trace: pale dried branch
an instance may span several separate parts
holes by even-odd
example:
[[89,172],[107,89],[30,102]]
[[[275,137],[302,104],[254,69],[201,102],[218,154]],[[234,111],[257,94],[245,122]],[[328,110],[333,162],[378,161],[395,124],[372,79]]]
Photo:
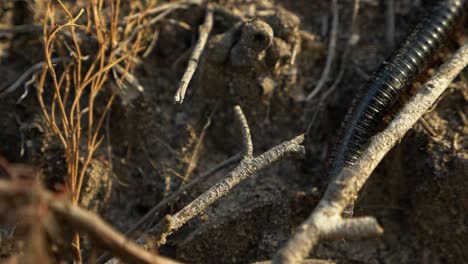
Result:
[[[0,98],[1,98],[15,91],[23,84],[28,81],[28,80],[31,76],[32,75],[38,72],[43,69],[45,62],[42,61],[33,65],[27,70],[13,83],[12,84],[1,91],[0,92]],[[55,64],[64,61],[64,59],[62,58],[52,58],[50,63]]]
[[203,1],[204,0],[184,0],[186,1],[181,1],[165,3],[157,6],[148,10],[146,10],[142,13],[136,13],[126,17],[123,19],[128,20],[137,19],[137,18],[141,19],[147,16],[154,15],[163,12],[168,9],[179,9],[188,8],[193,5],[201,5]]
[[[161,201],[149,211],[134,224],[130,229],[126,231],[125,235],[129,236],[132,234],[145,223],[151,219],[155,218],[159,210],[160,210],[177,199],[181,194],[185,193],[188,189],[197,184],[204,181],[213,175],[221,170],[234,164],[240,161],[242,157],[240,154],[236,154],[217,165],[204,173],[198,177],[195,178],[188,183],[184,185],[177,191],[169,195],[168,197]],[[106,253],[101,256],[97,259],[97,263],[102,263],[109,259],[110,254]]]
[[187,68],[181,80],[174,99],[176,103],[182,103],[184,99],[187,88],[198,66],[199,60],[202,53],[207,42],[208,38],[213,26],[213,11],[210,5],[207,8],[204,24],[199,27],[199,38],[195,46],[191,56],[188,63]]
[[270,166],[276,161],[289,156],[302,157],[305,155],[305,149],[301,144],[304,139],[304,135],[299,135],[293,139],[282,143],[276,146],[255,158],[242,160],[240,164],[224,178],[177,213],[175,215],[167,217],[143,236],[138,239],[137,243],[147,248],[153,248],[153,246],[159,246],[165,243],[165,238],[172,233],[177,230],[190,220],[195,217],[220,198],[228,194],[231,189],[250,176],[259,171]]
[[336,46],[338,31],[339,20],[338,7],[337,0],[332,0],[331,2],[333,18],[332,21],[332,25],[330,33],[330,37],[328,49],[328,54],[325,66],[320,79],[318,83],[314,89],[306,96],[306,101],[311,101],[321,90],[325,84],[328,80],[332,65],[335,56],[336,50]]
[[[138,247],[133,241],[129,240],[105,222],[98,216],[73,204],[67,200],[58,199],[51,193],[45,190],[39,188],[38,193],[40,199],[46,203],[47,207],[55,214],[75,228],[82,232],[86,233],[92,237],[93,241],[107,249],[120,258],[131,263],[165,263],[169,264],[178,262],[159,256],[153,254]],[[23,195],[29,195],[33,188],[24,183],[17,181],[12,181],[0,180],[0,196],[4,199],[11,199]]]
[[243,151],[242,153],[243,159],[249,159],[253,158],[253,144],[252,142],[250,128],[249,128],[247,120],[240,106],[235,106],[234,109],[235,114],[241,128],[242,138],[243,147]]
[[335,237],[354,237],[354,235],[379,235],[383,230],[374,218],[370,217],[352,220],[342,219],[340,215],[348,204],[354,200],[374,169],[388,152],[435,102],[459,73],[468,64],[468,43],[465,43],[450,60],[440,67],[438,71],[401,110],[387,128],[373,137],[357,162],[349,168],[343,168],[336,178],[329,185],[323,197],[308,219],[300,225],[296,232],[283,248],[279,251],[274,261],[276,263],[298,263],[308,255],[320,239]]

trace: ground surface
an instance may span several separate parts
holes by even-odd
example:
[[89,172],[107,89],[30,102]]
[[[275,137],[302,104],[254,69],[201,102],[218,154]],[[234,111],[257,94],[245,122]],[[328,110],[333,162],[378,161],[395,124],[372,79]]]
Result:
[[[191,25],[190,31],[166,22],[160,26],[159,38],[153,52],[136,68],[135,73],[145,90],[125,106],[120,99],[112,107],[105,131],[106,141],[97,152],[89,172],[81,204],[99,213],[119,230],[126,231],[159,201],[191,179],[238,152],[241,148],[239,128],[233,120],[232,106],[241,104],[251,126],[255,153],[259,154],[281,142],[292,138],[308,129],[306,145],[308,151],[307,160],[292,159],[280,162],[246,180],[171,237],[161,252],[179,260],[191,263],[245,263],[270,259],[299,223],[303,221],[315,206],[326,183],[327,160],[339,131],[341,122],[355,94],[390,52],[386,41],[385,5],[376,1],[361,1],[355,33],[360,38],[345,59],[343,53],[349,37],[353,1],[339,1],[339,26],[336,48],[337,57],[332,66],[329,79],[323,89],[328,89],[337,77],[342,59],[346,61],[342,81],[326,99],[305,103],[299,99],[306,96],[318,82],[327,58],[327,49],[332,18],[329,1],[252,1],[221,1],[230,9],[236,8],[242,15],[250,14],[255,4],[258,11],[284,8],[300,19],[299,29],[311,34],[313,38],[303,40],[297,56],[297,80],[291,85],[287,80],[288,53],[294,44],[288,32],[273,32],[280,49],[266,55],[265,64],[240,60],[232,51],[228,56],[220,49],[221,35],[236,25],[215,13],[213,33],[183,105],[173,104],[175,90],[185,69],[190,50],[197,38],[197,26],[204,21],[204,10],[198,7],[175,12],[170,17]],[[385,230],[383,237],[362,241],[323,242],[310,256],[342,263],[462,263],[468,260],[468,161],[467,76],[465,72],[442,97],[437,106],[424,117],[389,154],[379,166],[362,192],[356,205],[355,215],[375,215]],[[65,171],[60,146],[49,130],[32,91],[19,105],[15,103],[25,90],[21,89],[0,99],[0,153],[11,161],[30,163],[41,167],[47,187],[63,180]],[[41,38],[32,33],[0,39],[0,88],[8,85],[33,64],[41,60]],[[419,19],[436,1],[397,1],[395,32],[396,43],[402,40]],[[162,216],[176,212],[227,173],[227,168],[196,187],[158,214],[157,222]],[[430,67],[435,68],[454,51],[466,34],[460,27]],[[1,26],[26,23],[30,21],[12,21],[12,9],[0,3]],[[202,139],[194,171],[188,176],[186,172],[200,138]],[[0,239],[1,254],[6,257],[11,253],[4,239]],[[209,118],[211,122],[203,137],[202,131]],[[267,60],[273,56],[277,56],[272,67]],[[419,81],[423,82],[433,71],[429,71]]]

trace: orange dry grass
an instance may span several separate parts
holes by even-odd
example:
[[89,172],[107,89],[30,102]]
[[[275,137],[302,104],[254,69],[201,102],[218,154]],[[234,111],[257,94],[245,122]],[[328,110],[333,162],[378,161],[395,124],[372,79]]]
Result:
[[[44,59],[45,63],[37,85],[37,93],[44,116],[63,146],[67,163],[67,175],[66,184],[72,194],[72,200],[74,204],[78,203],[83,182],[86,172],[96,150],[103,140],[100,131],[106,116],[115,98],[118,91],[111,91],[111,95],[106,97],[104,110],[100,113],[95,113],[96,97],[104,91],[111,72],[118,77],[117,84],[121,83],[125,76],[132,69],[134,59],[142,49],[142,41],[143,32],[133,30],[142,20],[138,19],[124,23],[120,22],[121,0],[90,0],[81,8],[70,8],[61,1],[56,1],[57,5],[49,1],[43,22]],[[83,46],[90,42],[96,44],[95,54],[89,54],[83,55]],[[53,62],[53,56],[60,56],[63,67],[58,68]],[[79,236],[75,235],[74,246],[79,250]],[[53,94],[52,100],[46,98],[49,93]],[[115,71],[116,66],[125,70]],[[48,93],[43,93],[48,89],[52,90]],[[117,30],[122,26],[124,30]],[[91,60],[90,64],[85,62]]]

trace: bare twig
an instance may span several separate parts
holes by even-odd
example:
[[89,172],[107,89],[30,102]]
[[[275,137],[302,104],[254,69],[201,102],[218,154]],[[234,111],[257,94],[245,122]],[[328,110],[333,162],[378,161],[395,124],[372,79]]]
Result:
[[213,12],[212,8],[208,5],[204,23],[204,24],[199,27],[199,37],[198,41],[195,46],[192,54],[188,63],[187,68],[181,80],[174,99],[176,103],[182,103],[184,99],[187,88],[194,73],[197,68],[200,57],[202,53],[207,42],[208,37],[212,29],[213,23]]
[[[152,218],[154,218],[160,209],[174,201],[183,193],[185,193],[188,189],[197,184],[204,181],[216,173],[223,169],[240,161],[243,155],[236,154],[217,165],[204,173],[198,177],[194,178],[193,180],[188,183],[184,185],[177,191],[169,195],[168,197],[161,201],[149,211],[135,224],[128,230],[126,231],[125,235],[129,236],[139,228],[146,222]],[[106,261],[111,255],[106,253],[99,257],[96,263],[102,263]]]
[[343,169],[328,187],[322,199],[310,216],[297,230],[293,236],[284,247],[280,250],[275,259],[275,263],[298,263],[307,256],[320,239],[333,238],[358,238],[364,236],[374,236],[380,234],[384,231],[373,217],[366,217],[350,219],[342,219],[341,214],[346,206],[355,199],[359,191],[370,176],[372,172],[386,154],[405,134],[431,106],[444,91],[458,74],[468,64],[468,43],[465,43],[451,59],[442,66],[438,71],[403,108],[385,130],[372,138],[368,146],[359,159],[353,166]]
[[50,208],[57,214],[63,217],[76,228],[82,232],[88,233],[96,241],[117,256],[122,259],[132,263],[177,263],[177,262],[158,256],[156,256],[147,251],[144,251],[130,240],[129,240],[97,216],[70,203],[62,202],[64,201],[51,200],[49,203]]
[[158,6],[148,10],[146,10],[142,13],[136,13],[131,15],[124,18],[126,20],[130,20],[139,18],[139,19],[143,18],[147,16],[154,15],[163,12],[168,9],[179,8],[187,8],[191,6],[192,5],[201,5],[203,1],[204,0],[186,0],[182,1],[172,2],[162,4]]
[[152,38],[150,43],[145,51],[142,56],[144,58],[146,58],[151,54],[155,47],[158,39],[159,37],[159,32],[160,30],[158,26],[154,31]]
[[348,56],[351,50],[351,48],[357,44],[358,35],[356,33],[356,23],[359,10],[359,6],[360,0],[354,0],[353,11],[351,21],[350,29],[349,38],[344,49],[341,61],[339,72],[333,83],[327,91],[321,96],[319,104],[322,104],[329,95],[333,93],[340,83],[345,72],[346,68],[348,64]]
[[196,143],[192,154],[188,165],[185,173],[183,176],[183,184],[188,181],[192,173],[195,169],[198,163],[199,158],[202,147],[201,147],[206,134],[206,132],[208,128],[211,124],[211,120],[213,113],[214,115],[214,110],[211,115],[208,119],[201,132],[199,138],[198,136],[197,143]]
[[226,195],[231,189],[244,180],[255,173],[269,166],[276,161],[289,156],[305,156],[305,149],[301,144],[305,138],[303,134],[291,140],[282,143],[276,146],[264,153],[254,158],[242,160],[240,164],[223,179],[221,180],[173,216],[167,217],[143,236],[138,239],[137,243],[147,248],[153,248],[153,246],[159,246],[165,243],[165,238],[172,233],[177,230],[190,220],[196,216],[213,203],[220,198]]
[[238,154],[227,159],[216,166],[207,171],[198,177],[194,179],[185,185],[182,186],[178,191],[173,193],[166,198],[160,202],[154,207],[146,214],[131,228],[126,232],[126,235],[130,235],[132,233],[137,229],[145,222],[150,218],[154,216],[162,207],[172,202],[189,188],[205,180],[209,177],[223,169],[240,161],[242,155]]
[[[26,82],[27,82],[31,75],[32,75],[40,71],[43,67],[45,63],[46,62],[40,61],[42,62],[37,63],[32,66],[21,75],[14,83],[7,87],[2,91],[0,91],[0,98],[1,98],[13,92]],[[54,64],[58,63],[63,61],[63,58],[52,58],[51,61]]]
[[[55,214],[59,216],[75,228],[90,235],[95,241],[109,250],[117,256],[131,263],[179,263],[169,259],[155,255],[138,247],[135,243],[127,239],[113,228],[102,220],[100,217],[73,204],[67,200],[58,199],[51,193],[42,189],[38,189],[39,197],[46,203],[48,208]],[[8,199],[17,197],[19,195],[30,195],[31,187],[26,184],[22,184],[18,181],[14,182],[12,181],[0,180],[0,197]]]
[[314,90],[311,91],[306,98],[306,102],[312,100],[321,90],[327,81],[328,80],[332,64],[334,60],[336,50],[336,46],[338,31],[339,20],[338,7],[337,0],[332,0],[331,3],[333,17],[332,22],[332,27],[330,33],[330,37],[328,49],[328,54],[325,66],[320,79]]
[[253,157],[253,144],[252,142],[250,129],[247,122],[246,118],[240,106],[235,106],[234,110],[238,121],[241,128],[242,135],[243,151],[242,153],[243,159],[252,159]]

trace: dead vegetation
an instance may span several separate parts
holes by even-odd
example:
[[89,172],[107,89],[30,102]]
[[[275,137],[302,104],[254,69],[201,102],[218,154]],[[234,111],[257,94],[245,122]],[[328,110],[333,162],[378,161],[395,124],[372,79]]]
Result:
[[[14,0],[0,6],[0,20],[8,26],[0,28],[0,37],[9,47],[0,47],[0,54],[11,52],[13,61],[18,54],[16,36],[25,36],[24,42],[42,46],[39,53],[27,68],[0,85],[0,99],[14,108],[27,104],[35,105],[22,116],[39,118],[40,133],[33,132],[36,125],[22,125],[21,153],[32,152],[30,157],[11,158],[9,151],[2,153],[18,163],[10,163],[0,155],[0,208],[3,215],[1,224],[8,230],[8,240],[2,233],[0,239],[2,257],[12,263],[42,262],[115,263],[121,260],[127,263],[238,262],[269,260],[275,263],[322,263],[310,257],[335,259],[339,262],[353,260],[352,252],[342,259],[338,254],[329,256],[317,245],[324,240],[357,239],[381,236],[379,243],[388,243],[387,220],[359,215],[349,219],[342,216],[343,210],[363,193],[362,189],[379,163],[444,93],[467,64],[468,56],[464,31],[452,46],[461,46],[453,56],[445,55],[446,61],[394,116],[388,126],[374,137],[356,165],[343,171],[326,186],[322,199],[316,181],[323,181],[328,145],[340,120],[327,121],[338,103],[346,98],[338,86],[354,86],[344,82],[350,73],[359,39],[358,16],[362,11],[372,13],[372,1],[331,1],[322,7],[330,11],[325,24],[326,41],[307,31],[307,17],[297,15],[270,1],[174,1],[170,2],[105,0],[69,1],[26,1],[26,7]],[[193,249],[198,255],[193,259],[184,258],[184,245],[195,239],[200,232],[210,234],[219,224],[227,235],[233,230],[242,243],[267,248],[267,255],[257,254],[252,256],[233,246],[222,252],[224,259],[209,259],[211,252],[204,252],[205,243],[216,248],[214,236],[200,243]],[[277,206],[256,192],[257,188],[278,189],[285,194],[273,199],[287,199],[285,208],[268,209],[266,220],[255,214],[252,221],[230,226],[228,220],[237,216],[218,214],[229,207],[248,209],[235,200],[237,196]],[[93,176],[93,162],[97,162],[112,174],[112,200],[101,200],[103,211],[93,212],[83,200],[101,199],[99,186],[85,186]],[[393,1],[387,1],[385,17],[386,25],[385,38],[387,47],[395,47],[395,16],[398,8]],[[462,155],[466,120],[461,109],[462,126],[453,137],[453,155]],[[29,10],[32,22],[13,23],[10,18]],[[466,91],[466,73],[454,85],[463,95]],[[263,236],[242,234],[249,224]],[[284,218],[281,228],[270,231],[271,222]],[[319,14],[314,4],[302,3],[305,9]],[[64,171],[54,181],[46,174]],[[300,195],[307,198],[305,204],[295,202]],[[41,142],[40,152],[33,149],[37,141]],[[293,162],[273,163],[291,157]],[[297,206],[309,216],[294,212]],[[343,16],[343,7],[349,7],[350,13]],[[373,254],[371,245],[362,249]],[[221,171],[235,164],[228,172]],[[341,246],[331,245],[338,252]]]

